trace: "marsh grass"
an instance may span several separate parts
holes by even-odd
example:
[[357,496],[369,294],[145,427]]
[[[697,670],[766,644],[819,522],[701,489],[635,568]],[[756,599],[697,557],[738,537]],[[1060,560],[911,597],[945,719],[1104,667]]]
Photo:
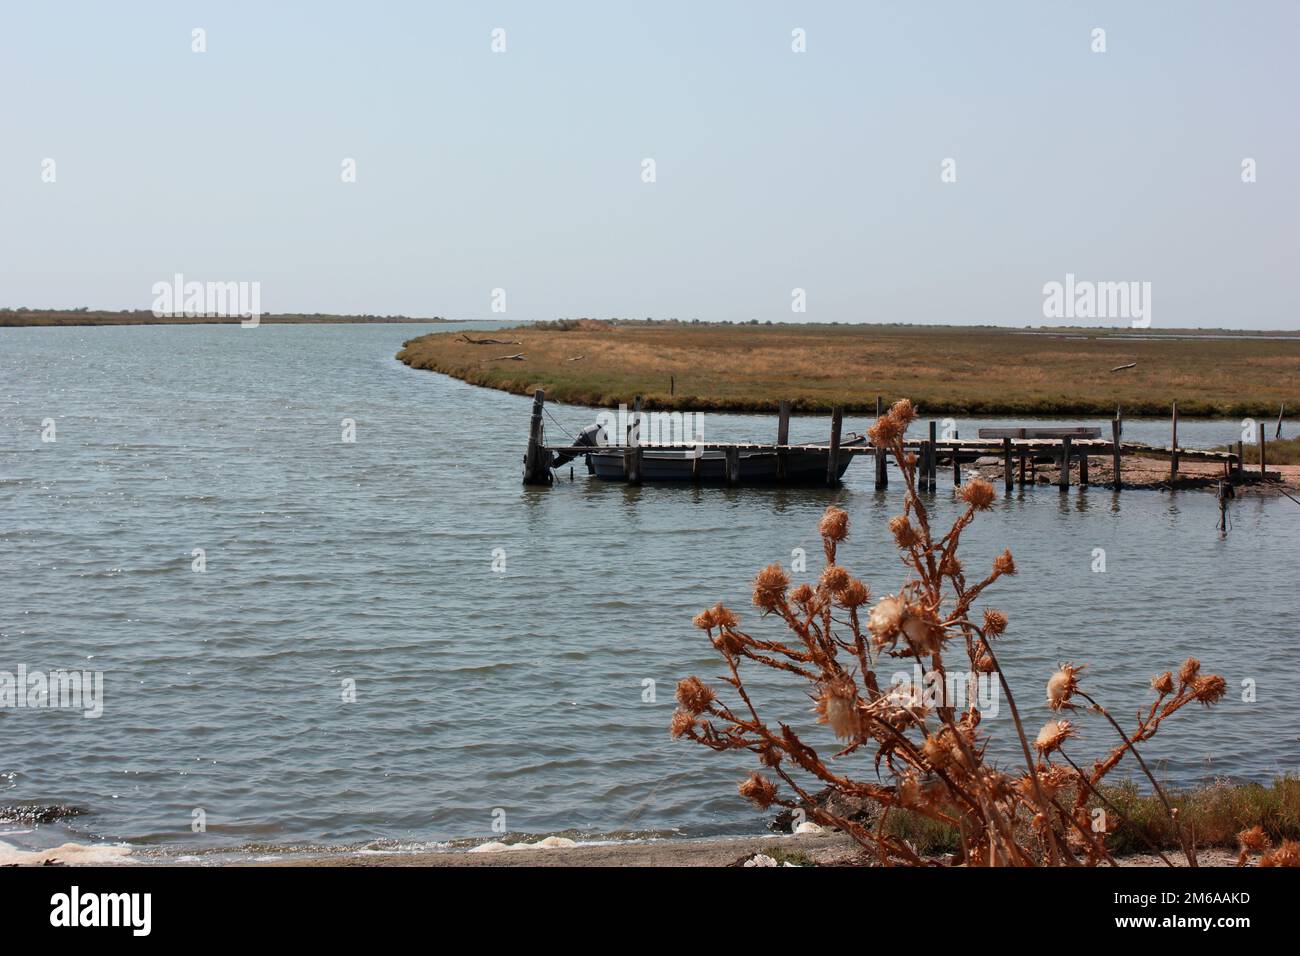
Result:
[[[510,331],[522,344],[503,350],[459,341],[456,333],[433,333],[407,341],[397,358],[413,367],[439,371],[475,384],[525,395],[542,386],[550,400],[607,407],[642,396],[647,409],[774,411],[783,398],[798,412],[826,411],[838,403],[851,413],[874,411],[877,394],[889,399],[906,394],[927,413],[1006,415],[1113,415],[1118,404],[1126,415],[1167,415],[1175,399],[1183,416],[1276,416],[1280,403],[1300,409],[1300,337],[1181,338],[1149,333],[1140,338],[1122,330],[1056,330],[1054,335],[1001,328],[876,325],[770,325],[616,324],[574,320],[552,325],[521,326]],[[523,361],[499,361],[504,352],[525,354]],[[1134,362],[1137,367],[1112,373],[1114,367]]]
[[[1265,459],[1266,465],[1291,465],[1300,464],[1300,437],[1273,441],[1266,440]],[[1258,445],[1244,447],[1243,451],[1246,467],[1258,466]],[[1236,452],[1235,444],[1231,446],[1220,446],[1215,450]]]

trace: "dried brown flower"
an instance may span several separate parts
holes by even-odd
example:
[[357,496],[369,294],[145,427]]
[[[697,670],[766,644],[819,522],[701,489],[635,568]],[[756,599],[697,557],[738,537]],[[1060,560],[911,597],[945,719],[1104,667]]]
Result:
[[670,730],[672,738],[679,738],[691,734],[694,729],[696,721],[694,716],[682,710],[675,710],[672,720]]
[[1300,867],[1300,841],[1286,840],[1275,850],[1260,857],[1259,866],[1264,867]]
[[1047,684],[1046,693],[1048,706],[1053,710],[1060,710],[1064,708],[1072,707],[1070,700],[1079,687],[1076,675],[1082,671],[1085,667],[1068,664],[1063,664],[1053,674]]
[[847,512],[831,504],[826,510],[819,524],[819,533],[824,537],[836,542],[844,541],[848,534],[849,521]]
[[1167,671],[1152,678],[1151,685],[1161,696],[1174,692],[1174,684],[1172,674]]
[[1192,683],[1192,692],[1197,701],[1207,706],[1211,706],[1223,698],[1226,692],[1226,682],[1222,676],[1215,675],[1198,676]]
[[996,493],[992,484],[987,480],[980,478],[973,478],[961,487],[960,496],[966,503],[976,510],[987,510],[996,499]]
[[706,711],[715,699],[715,694],[709,687],[701,682],[698,678],[691,676],[680,681],[676,690],[676,699],[687,714],[694,716]]
[[1038,751],[1045,755],[1059,749],[1066,740],[1075,736],[1072,724],[1067,720],[1057,721],[1053,720],[1047,722],[1040,730],[1035,740],[1035,746]]
[[991,638],[999,636],[1004,633],[1008,623],[1008,619],[1004,613],[996,609],[986,608],[983,613],[983,626],[986,636]]
[[1014,560],[1009,549],[1005,549],[1002,554],[995,558],[993,566],[996,573],[1000,575],[1015,575],[1017,572]]
[[921,538],[906,515],[900,515],[891,519],[889,526],[898,547],[904,549],[909,549],[920,543]]
[[1238,833],[1238,841],[1242,851],[1260,852],[1269,848],[1271,843],[1262,826],[1258,824],[1251,828]]
[[784,600],[789,583],[789,579],[779,563],[773,563],[759,572],[755,578],[753,588],[753,604],[768,612],[779,607]]
[[1200,663],[1196,658],[1190,657],[1184,663],[1180,669],[1179,678],[1180,684],[1185,685],[1194,681],[1199,673]]
[[870,588],[854,577],[839,594],[838,599],[841,605],[846,608],[853,608],[862,606],[870,601]]
[[852,580],[851,575],[841,565],[829,564],[824,568],[819,581],[819,587],[831,593],[837,595],[846,589]]
[[904,619],[905,603],[900,596],[890,595],[880,600],[871,611],[868,622],[868,627],[879,647],[893,641],[899,633]]
[[818,722],[829,724],[838,739],[851,739],[857,736],[860,731],[857,690],[852,680],[844,675],[829,682],[824,686],[816,704],[815,710],[819,715]]
[[776,786],[770,781],[757,772],[752,772],[749,777],[738,785],[738,791],[741,796],[755,804],[758,809],[765,810],[770,807],[775,800],[777,795]]

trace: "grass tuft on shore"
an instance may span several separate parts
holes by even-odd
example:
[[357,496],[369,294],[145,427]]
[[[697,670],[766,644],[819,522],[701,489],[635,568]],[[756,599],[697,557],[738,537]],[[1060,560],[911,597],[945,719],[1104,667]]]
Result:
[[[1239,833],[1259,824],[1275,846],[1286,840],[1300,839],[1300,777],[1280,776],[1267,786],[1255,783],[1236,785],[1221,781],[1184,792],[1169,792],[1169,797],[1198,846],[1237,850]],[[1143,794],[1134,781],[1100,788],[1103,795],[1128,821],[1120,823],[1107,842],[1114,854],[1147,853],[1153,844],[1163,850],[1177,850],[1179,842],[1165,810],[1156,794]],[[907,840],[925,855],[953,853],[960,849],[960,837],[957,828],[927,818],[909,810],[892,810],[885,822],[884,832]],[[1088,802],[1091,810],[1105,805],[1095,798]]]

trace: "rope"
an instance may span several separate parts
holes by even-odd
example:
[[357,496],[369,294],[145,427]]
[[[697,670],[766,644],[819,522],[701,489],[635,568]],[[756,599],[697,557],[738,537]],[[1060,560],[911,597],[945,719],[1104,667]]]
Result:
[[576,437],[571,433],[553,416],[545,405],[543,405],[542,410],[555,424],[562,431],[570,438],[576,441]]

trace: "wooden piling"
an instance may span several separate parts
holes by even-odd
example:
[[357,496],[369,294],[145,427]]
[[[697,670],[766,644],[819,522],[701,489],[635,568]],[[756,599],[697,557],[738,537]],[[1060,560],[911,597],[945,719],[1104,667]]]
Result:
[[1079,482],[1080,487],[1089,486],[1089,456],[1086,448],[1079,454],[1080,478]]
[[1062,439],[1061,454],[1061,465],[1058,483],[1059,488],[1063,492],[1068,491],[1070,483],[1071,440],[1068,436]]
[[832,412],[830,445],[827,463],[827,477],[826,482],[829,487],[836,487],[839,483],[839,467],[841,436],[843,412],[842,406],[835,405]]
[[1238,484],[1241,483],[1244,477],[1244,441],[1240,439],[1237,442],[1237,450],[1235,480]]
[[[790,401],[782,400],[779,405],[777,445],[782,446],[787,446],[789,441]],[[779,482],[784,482],[787,476],[788,453],[783,449],[779,449],[777,453],[777,478]]]
[[1261,426],[1258,430],[1259,462],[1260,476],[1262,480],[1266,475],[1266,442],[1264,430]]
[[1173,483],[1176,479],[1179,465],[1178,444],[1177,430],[1178,422],[1178,414],[1176,401],[1172,403],[1171,440],[1170,475],[1170,482]]
[[1112,433],[1113,486],[1115,491],[1121,490],[1122,484],[1122,460],[1121,437],[1122,425],[1121,418],[1117,417],[1111,421]]
[[641,396],[637,395],[634,399],[633,411],[627,426],[626,444],[630,446],[640,445],[640,436],[639,429],[641,417]]
[[[958,449],[955,445],[952,451],[952,461],[954,486],[959,486],[961,483],[961,475]],[[959,439],[959,433],[954,429],[954,439]]]
[[739,485],[740,481],[740,461],[739,450],[735,448],[728,448],[725,454],[725,462],[726,480],[728,485],[733,487]]
[[928,473],[927,477],[928,487],[931,492],[937,490],[937,423],[932,420],[929,424]]
[[1280,440],[1285,407],[1284,401],[1281,405],[1277,422],[1275,434],[1275,440]]
[[1019,486],[1023,489],[1026,483],[1026,454],[1022,450],[1019,455]]
[[550,485],[553,479],[550,468],[550,452],[544,447],[542,416],[544,401],[544,389],[537,389],[534,394],[527,450],[525,455],[524,464],[523,485]]
[[1011,495],[1013,488],[1012,459],[1011,438],[1003,438],[1003,445],[1004,473],[1004,486],[1006,495]]
[[[875,447],[874,457],[875,461],[875,488],[879,490],[887,488],[887,465],[886,450],[883,444]],[[883,414],[883,399],[880,395],[876,398],[876,415],[877,421]]]

